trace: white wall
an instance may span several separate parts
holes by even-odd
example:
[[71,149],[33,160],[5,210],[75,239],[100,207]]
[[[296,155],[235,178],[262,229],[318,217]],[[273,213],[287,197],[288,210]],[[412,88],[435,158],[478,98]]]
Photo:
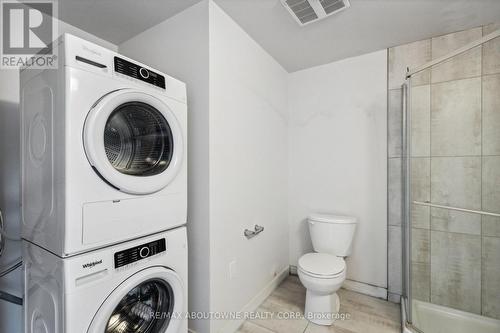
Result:
[[[7,232],[16,237],[20,236],[20,204],[19,200],[20,186],[20,169],[19,100],[19,71],[12,69],[0,69],[0,200],[0,208],[3,212]],[[21,332],[22,307],[0,300],[0,332]],[[116,51],[117,47],[113,44],[85,32],[62,21],[58,21],[58,34],[55,39],[64,33],[70,33]],[[19,269],[0,279],[0,289],[21,297],[23,292],[23,278]],[[19,242],[7,241],[5,252],[0,259],[0,267],[22,255]]]
[[[210,3],[210,165],[211,291],[211,311],[237,311],[243,309],[279,272],[288,267],[287,182],[287,72],[253,40],[224,12],[215,3]],[[264,233],[248,241],[243,235],[244,228],[253,229],[255,224],[265,226]],[[211,332],[219,332],[224,325],[225,321],[215,320]],[[236,276],[231,279],[228,267],[233,260],[236,264]]]
[[[281,271],[310,249],[309,235],[303,220],[310,211],[336,211],[359,216],[360,223],[352,257],[348,268],[351,279],[382,286],[386,286],[386,220],[385,215],[386,55],[384,51],[294,73],[289,74],[213,2],[207,0],[196,5],[118,46],[119,52],[183,80],[188,85],[189,153],[189,205],[188,209],[189,257],[189,311],[239,311]],[[1,145],[0,187],[8,190],[0,195],[0,204],[5,208],[10,232],[17,232],[18,207],[19,144],[18,139],[18,75],[16,71],[2,71],[0,90],[2,141],[9,143]],[[192,321],[190,327],[200,333],[224,331],[225,321],[217,320],[212,322]],[[68,31],[112,49],[117,48],[64,23],[59,32]],[[264,225],[265,231],[251,241],[243,237],[243,230],[255,224]],[[16,322],[21,313],[0,303],[0,314],[8,314]],[[0,320],[0,331],[16,331],[5,327],[5,319]],[[230,277],[229,266],[235,262],[234,276]],[[9,282],[15,290],[21,279]]]
[[[208,26],[208,2],[203,1],[125,42],[119,45],[119,51],[125,55],[156,68],[187,83],[188,109],[188,230],[189,254],[189,311],[209,311],[210,294],[209,277],[210,273],[209,260],[210,256],[209,239],[209,198],[208,194],[209,180],[209,140],[208,75],[209,71]],[[190,328],[200,333],[209,332],[209,321],[190,321]]]
[[[239,311],[279,273],[288,266],[288,234],[286,190],[287,139],[286,104],[287,73],[216,5],[210,1],[204,1],[120,45],[120,52],[183,80],[188,85],[189,153],[189,174],[188,231],[190,246],[189,311]],[[190,327],[200,333],[222,331],[227,321],[213,320],[210,328],[205,321],[190,321]],[[254,224],[264,225],[265,231],[259,236],[249,241],[243,235],[244,228],[253,228]],[[235,274],[231,279],[228,264],[236,261]]]
[[[310,211],[332,211],[356,215],[360,221],[348,270],[351,279],[383,287],[387,285],[386,211],[386,50],[311,69],[289,74],[212,1],[203,2],[150,29],[119,46],[120,52],[175,76],[187,83],[189,104],[189,209],[188,230],[190,241],[190,311],[239,311],[282,270],[311,248],[304,220]],[[226,321],[216,320],[211,322],[192,321],[189,326],[199,332],[223,332]],[[243,236],[243,229],[262,224],[266,229],[260,236],[248,241]],[[230,276],[230,264],[234,264],[234,277]]]
[[353,246],[353,252],[347,263],[348,279],[383,287],[387,286],[386,160],[387,60],[386,51],[384,50],[289,74],[289,105],[289,192],[290,264],[295,266],[301,255],[312,250],[306,222],[307,215],[311,212],[332,212],[356,216],[359,220]]

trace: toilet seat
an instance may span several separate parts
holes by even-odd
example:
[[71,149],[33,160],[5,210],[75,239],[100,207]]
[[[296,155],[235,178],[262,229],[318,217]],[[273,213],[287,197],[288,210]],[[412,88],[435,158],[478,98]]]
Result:
[[312,277],[321,278],[333,278],[341,274],[345,271],[346,265],[344,259],[330,254],[322,253],[309,253],[304,255],[299,259],[298,263],[298,267],[303,273]]

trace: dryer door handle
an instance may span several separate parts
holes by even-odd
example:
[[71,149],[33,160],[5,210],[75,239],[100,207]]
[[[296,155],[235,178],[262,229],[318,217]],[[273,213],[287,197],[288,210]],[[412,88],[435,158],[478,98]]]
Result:
[[104,269],[99,271],[91,273],[87,275],[77,278],[75,282],[76,286],[80,286],[85,284],[99,280],[105,277],[108,273],[108,269]]

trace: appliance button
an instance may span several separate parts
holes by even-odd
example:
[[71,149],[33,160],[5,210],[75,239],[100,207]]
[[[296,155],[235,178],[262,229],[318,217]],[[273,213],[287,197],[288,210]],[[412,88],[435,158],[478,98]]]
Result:
[[140,67],[139,72],[142,78],[146,79],[149,78],[150,74],[148,70],[145,68],[141,68]]
[[145,246],[146,247],[141,248],[139,252],[139,254],[141,258],[145,258],[149,256],[150,252],[150,251],[149,247]]

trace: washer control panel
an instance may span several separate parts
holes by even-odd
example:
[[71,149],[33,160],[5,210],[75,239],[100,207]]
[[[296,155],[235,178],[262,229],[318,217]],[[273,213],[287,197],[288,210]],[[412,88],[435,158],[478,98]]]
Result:
[[165,77],[153,71],[124,59],[114,56],[114,66],[115,72],[137,79],[161,88],[165,89]]
[[155,241],[144,244],[115,253],[114,257],[115,269],[135,262],[155,255],[162,252],[166,252],[166,243],[165,239],[160,239]]

